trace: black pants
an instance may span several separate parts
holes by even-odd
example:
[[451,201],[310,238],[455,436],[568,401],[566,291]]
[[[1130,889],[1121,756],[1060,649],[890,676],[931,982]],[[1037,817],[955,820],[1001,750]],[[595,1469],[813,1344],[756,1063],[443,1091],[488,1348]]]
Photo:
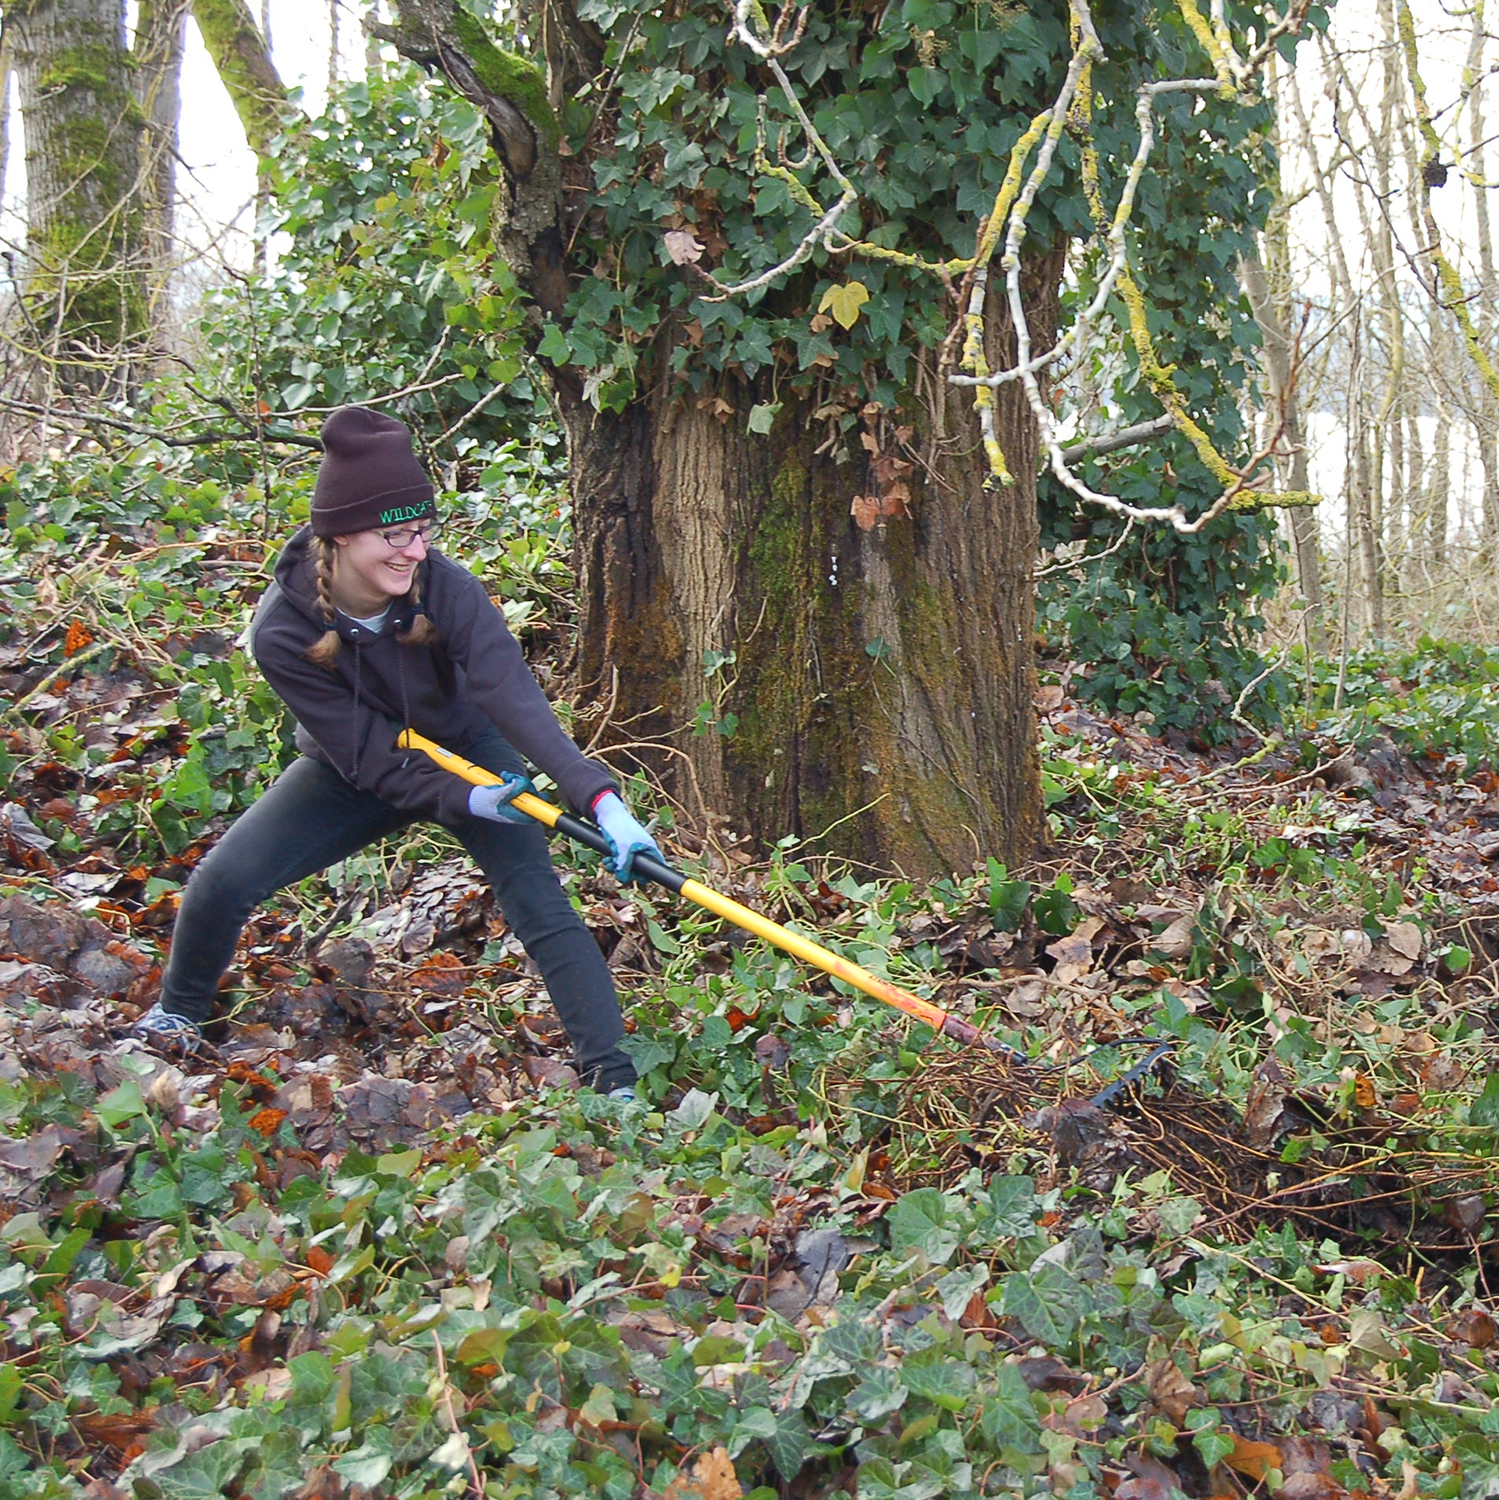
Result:
[[[350,783],[332,768],[305,756],[295,761],[231,827],[194,871],[182,896],[161,995],[163,1008],[202,1024],[211,1014],[220,980],[232,961],[238,939],[252,912],[275,891],[302,880],[417,821]],[[624,1031],[616,991],[602,953],[564,893],[551,866],[545,833],[539,828],[472,818],[453,831],[490,881],[509,926],[542,973],[549,994],[571,1038],[583,1078],[602,1090],[635,1082],[634,1066],[618,1045]],[[519,755],[497,732],[463,749],[464,756],[492,771],[523,771]]]

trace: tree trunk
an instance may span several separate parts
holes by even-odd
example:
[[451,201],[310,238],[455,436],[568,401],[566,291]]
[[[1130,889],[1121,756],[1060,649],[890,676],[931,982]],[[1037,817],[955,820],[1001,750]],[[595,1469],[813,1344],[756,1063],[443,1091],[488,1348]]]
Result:
[[369,0],[367,17],[365,23],[365,52],[366,76],[372,79],[380,75],[383,69],[383,65],[380,39],[371,28],[385,24],[381,0]]
[[64,391],[98,393],[125,388],[147,324],[141,198],[137,179],[141,120],[131,89],[122,0],[33,0],[4,6],[4,21],[18,78],[26,141],[28,218],[26,294],[32,322],[46,342],[42,355],[51,378]]
[[12,65],[9,32],[0,25],[0,202],[3,202],[7,176],[6,170],[9,158],[12,126],[11,92]]
[[1364,595],[1364,618],[1370,638],[1377,640],[1384,635],[1385,618],[1374,471],[1371,456],[1370,419],[1362,387],[1366,334],[1360,312],[1356,311],[1351,320],[1351,356],[1349,370],[1349,460],[1347,469],[1348,545],[1357,558],[1359,575]]
[[[1466,176],[1473,186],[1472,204],[1477,235],[1480,284],[1475,298],[1478,328],[1487,348],[1492,349],[1494,324],[1493,299],[1497,290],[1491,221],[1487,193],[1491,190],[1486,177],[1483,56],[1487,38],[1481,9],[1475,9],[1465,80],[1472,85],[1468,100],[1471,145]],[[1499,404],[1485,381],[1478,379],[1474,422],[1482,472],[1481,524],[1484,556],[1492,556],[1499,543]]]
[[266,39],[245,0],[191,0],[192,11],[208,52],[239,116],[249,147],[259,156],[264,155],[272,138],[281,130],[288,103],[287,91],[274,64]]
[[[714,399],[688,396],[664,376],[675,328],[660,327],[635,372],[636,395],[621,412],[598,411],[574,370],[557,369],[555,385],[569,440],[581,613],[580,688],[613,725],[617,749],[669,756],[683,802],[763,841],[816,837],[822,850],[921,875],[967,868],[987,853],[1011,861],[1028,853],[1040,825],[1033,695],[1036,432],[1015,383],[998,391],[999,435],[1018,481],[1006,491],[987,488],[979,434],[969,415],[948,422],[947,436],[918,430],[919,418],[865,409],[863,421],[880,461],[901,468],[911,492],[910,510],[864,532],[849,513],[854,499],[872,488],[868,466],[837,455],[838,438],[817,419],[818,396],[731,376]],[[455,0],[397,0],[397,25],[379,33],[415,60],[437,70],[485,113],[510,192],[501,217],[501,253],[534,301],[535,325],[562,312],[568,291],[563,176],[546,72],[497,48]],[[599,39],[565,7],[549,7],[553,85],[594,77]],[[1044,339],[1056,317],[1061,251],[1032,266],[1033,336]],[[782,403],[769,437],[745,430],[750,407]],[[588,192],[589,164],[569,162],[580,195]],[[997,297],[990,324],[1007,341]],[[950,396],[928,370],[937,405]]]
[[141,179],[144,222],[143,237],[151,265],[152,323],[160,336],[170,308],[168,288],[175,250],[176,169],[181,101],[181,67],[189,0],[140,0],[133,53],[135,94],[144,124],[141,146]]
[[[1034,427],[1014,384],[1000,389],[1000,433],[1019,483],[1006,491],[988,488],[976,431],[938,448],[937,461],[915,492],[911,516],[861,530],[849,508],[866,485],[861,466],[819,452],[824,436],[813,397],[785,403],[768,438],[699,405],[641,404],[614,418],[574,401],[567,409],[578,541],[583,686],[619,722],[664,738],[687,757],[693,807],[769,843],[787,835],[823,839],[818,848],[916,875],[966,869],[989,853],[1010,863],[1028,854],[1039,831],[1039,768],[1034,739],[1033,560],[1036,552]],[[1061,258],[1055,255],[1034,269],[1031,304],[1040,330],[1054,318]]]
[[1450,502],[1451,420],[1447,405],[1443,400],[1438,406],[1431,467],[1429,471],[1425,526],[1428,553],[1432,562],[1438,566],[1445,565]]
[[[1264,266],[1257,255],[1241,259],[1241,280],[1261,334],[1269,398],[1272,404],[1270,426],[1280,426],[1282,443],[1291,449],[1286,488],[1302,494],[1310,490],[1309,466],[1292,361],[1293,347],[1284,316]],[[1316,514],[1309,507],[1296,506],[1289,511],[1298,582],[1307,610],[1308,641],[1319,654],[1324,647],[1323,604]]]
[[337,90],[341,77],[340,40],[340,16],[342,0],[328,0],[329,46],[327,86],[329,101]]
[[[1372,508],[1377,565],[1383,578],[1391,554],[1397,550],[1406,499],[1402,489],[1405,471],[1403,406],[1405,379],[1404,311],[1401,306],[1396,271],[1394,236],[1388,211],[1378,214],[1373,244],[1373,266],[1378,290],[1387,367],[1384,390],[1371,435],[1373,464]],[[1394,151],[1408,134],[1408,120],[1403,109],[1404,88],[1393,8],[1388,0],[1381,0],[1380,11],[1386,30],[1384,54],[1384,85],[1380,104],[1379,125],[1370,140],[1379,203],[1390,204],[1394,196]]]

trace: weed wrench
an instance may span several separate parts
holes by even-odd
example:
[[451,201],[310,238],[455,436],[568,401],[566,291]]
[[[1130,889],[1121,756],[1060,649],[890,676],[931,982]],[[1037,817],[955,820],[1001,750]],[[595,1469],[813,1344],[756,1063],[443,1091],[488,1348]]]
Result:
[[[636,854],[632,869],[641,875],[891,1007],[900,1010],[957,1042],[996,1053],[1018,1065],[1029,1065],[1030,1059],[1022,1052],[988,1036],[972,1024],[904,990],[649,855]],[[612,853],[606,835],[594,824],[566,813],[532,793],[521,792],[508,805],[603,855]],[[475,785],[487,786],[495,784],[496,775],[445,749],[411,729],[401,732],[397,745],[422,751],[445,769]]]

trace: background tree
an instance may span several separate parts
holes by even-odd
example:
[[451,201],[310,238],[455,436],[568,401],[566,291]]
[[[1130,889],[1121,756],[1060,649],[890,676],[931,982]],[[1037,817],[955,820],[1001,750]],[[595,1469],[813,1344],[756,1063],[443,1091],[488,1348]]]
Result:
[[246,0],[191,0],[192,12],[206,48],[236,110],[251,150],[262,157],[283,124],[288,105],[288,93],[274,62],[268,42]]
[[[1466,56],[1439,45],[1397,0],[1339,13],[1304,65],[1286,74],[1278,94],[1282,119],[1285,235],[1271,262],[1273,283],[1284,286],[1284,323],[1301,331],[1296,379],[1304,437],[1303,461],[1314,461],[1332,501],[1318,518],[1317,537],[1327,556],[1325,578],[1343,623],[1341,650],[1430,634],[1489,636],[1493,614],[1491,554],[1496,523],[1496,356],[1484,93],[1490,42],[1481,6],[1465,12]],[[1445,49],[1451,66],[1436,66]]]
[[103,393],[127,384],[148,332],[145,219],[140,189],[142,118],[133,90],[123,0],[13,0],[0,11],[17,77],[25,132],[27,173],[27,265],[23,280],[28,317],[36,332],[36,350],[48,377],[65,391]]

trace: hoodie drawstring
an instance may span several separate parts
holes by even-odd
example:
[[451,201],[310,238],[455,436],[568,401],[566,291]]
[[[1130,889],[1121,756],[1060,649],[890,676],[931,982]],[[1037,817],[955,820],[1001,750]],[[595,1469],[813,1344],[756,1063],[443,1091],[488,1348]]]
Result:
[[[362,632],[356,632],[353,641],[354,665],[353,698],[356,710],[361,701],[362,647]],[[361,754],[363,746],[361,737],[356,734],[355,739],[351,780],[357,785]]]

